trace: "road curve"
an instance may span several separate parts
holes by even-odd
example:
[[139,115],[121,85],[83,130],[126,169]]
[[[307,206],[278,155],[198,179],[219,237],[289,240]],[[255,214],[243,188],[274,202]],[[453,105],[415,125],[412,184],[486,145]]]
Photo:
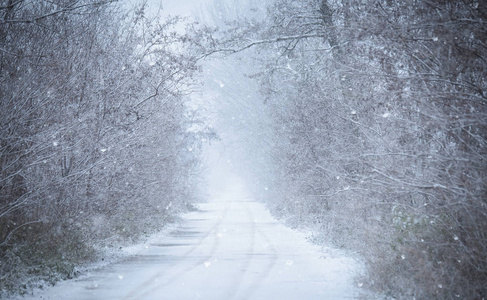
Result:
[[181,225],[159,241],[148,245],[145,249],[131,259],[100,270],[88,277],[63,282],[52,288],[34,294],[31,299],[71,299],[75,300],[112,299],[252,299],[354,299],[359,297],[359,291],[352,279],[358,263],[347,257],[322,252],[318,247],[311,245],[302,234],[284,226],[274,219],[261,204],[244,197],[241,188],[237,185],[230,188],[218,199],[199,205],[199,210],[186,215]]

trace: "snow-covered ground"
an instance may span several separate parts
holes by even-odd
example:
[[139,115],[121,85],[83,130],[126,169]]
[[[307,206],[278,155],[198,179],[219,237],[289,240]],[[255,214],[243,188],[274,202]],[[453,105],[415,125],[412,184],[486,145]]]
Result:
[[305,235],[283,225],[272,217],[262,204],[255,202],[246,196],[242,186],[235,182],[217,197],[206,203],[200,204],[200,210],[186,214],[183,221],[166,235],[153,239],[128,260],[105,267],[79,278],[62,282],[54,287],[41,291],[36,291],[34,295],[23,299],[267,299],[351,299],[358,298],[361,291],[352,278],[360,268],[359,263],[335,250],[321,248],[307,241]]

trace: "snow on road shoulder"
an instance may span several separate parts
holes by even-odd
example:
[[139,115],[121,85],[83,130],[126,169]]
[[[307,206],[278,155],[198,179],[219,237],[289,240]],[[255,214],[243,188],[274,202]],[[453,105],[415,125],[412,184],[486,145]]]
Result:
[[125,248],[119,251],[129,260],[98,266],[98,270],[88,271],[79,278],[62,282],[44,291],[36,291],[34,295],[22,299],[161,299],[162,294],[167,299],[246,299],[254,300],[284,299],[358,299],[364,292],[353,279],[363,269],[359,261],[342,251],[318,246],[309,241],[305,232],[292,229],[273,218],[264,205],[244,196],[241,189],[234,188],[228,194],[207,203],[202,203],[199,210],[185,214],[180,222],[150,237],[145,243]]
[[[67,292],[80,282],[97,281],[108,274],[104,272],[99,272],[109,268],[113,265],[127,260],[138,255],[147,249],[151,244],[161,240],[171,231],[179,227],[184,218],[184,214],[182,218],[176,218],[174,223],[169,223],[159,231],[150,235],[146,239],[139,243],[126,246],[107,247],[97,248],[99,260],[74,267],[78,276],[72,279],[64,280],[58,282],[53,286],[43,283],[38,285],[43,288],[34,288],[29,294],[21,295],[15,295],[6,299],[15,300],[46,299],[57,299],[56,295],[65,295],[70,293]],[[95,283],[92,285],[95,287]],[[190,214],[191,212],[185,213]]]
[[[278,254],[278,260],[266,283],[262,285],[264,290],[275,284],[283,286],[283,282],[299,279],[304,283],[314,283],[321,286],[318,290],[320,297],[309,295],[313,299],[343,299],[358,298],[365,293],[360,287],[361,283],[354,280],[364,271],[364,265],[355,257],[349,253],[341,250],[314,244],[308,239],[310,233],[288,227],[274,218],[266,208],[261,203],[252,203],[252,211],[257,223],[273,224],[263,228],[274,245]],[[286,299],[304,299],[302,294],[293,294],[293,290],[288,290]]]

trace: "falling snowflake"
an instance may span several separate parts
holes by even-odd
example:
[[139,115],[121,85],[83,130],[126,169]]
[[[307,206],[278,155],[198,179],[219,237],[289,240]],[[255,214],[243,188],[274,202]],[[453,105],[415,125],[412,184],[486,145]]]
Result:
[[223,82],[217,79],[214,79],[214,82],[221,88],[223,88],[225,85]]

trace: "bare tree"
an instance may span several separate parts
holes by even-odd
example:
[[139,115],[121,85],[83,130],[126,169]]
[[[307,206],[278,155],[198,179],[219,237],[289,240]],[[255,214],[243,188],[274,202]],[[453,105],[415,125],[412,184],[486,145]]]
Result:
[[[190,191],[179,195],[183,187],[194,185],[199,166],[193,162],[198,158],[196,133],[187,131],[192,122],[188,118],[183,96],[195,70],[194,59],[184,50],[186,38],[173,30],[179,19],[150,20],[145,17],[143,6],[126,13],[110,1],[0,1],[1,20],[0,25],[0,148],[0,223],[1,291],[13,292],[29,288],[29,276],[35,275],[49,282],[74,275],[74,266],[83,260],[92,259],[100,246],[111,246],[136,240],[141,234],[157,230],[177,211],[184,210],[193,197]],[[196,150],[188,154],[187,146],[190,140]]]
[[240,21],[239,26],[223,37],[220,44],[213,42],[209,53],[233,53],[260,46],[263,96],[273,116],[276,138],[269,159],[275,166],[273,194],[267,199],[275,211],[320,229],[322,236],[340,246],[349,247],[362,253],[368,262],[371,279],[369,286],[401,298],[485,298],[486,256],[486,143],[485,45],[486,41],[485,5],[475,1],[452,2],[436,1],[417,2],[411,1],[283,1],[277,1],[268,9],[268,22],[259,23]]

